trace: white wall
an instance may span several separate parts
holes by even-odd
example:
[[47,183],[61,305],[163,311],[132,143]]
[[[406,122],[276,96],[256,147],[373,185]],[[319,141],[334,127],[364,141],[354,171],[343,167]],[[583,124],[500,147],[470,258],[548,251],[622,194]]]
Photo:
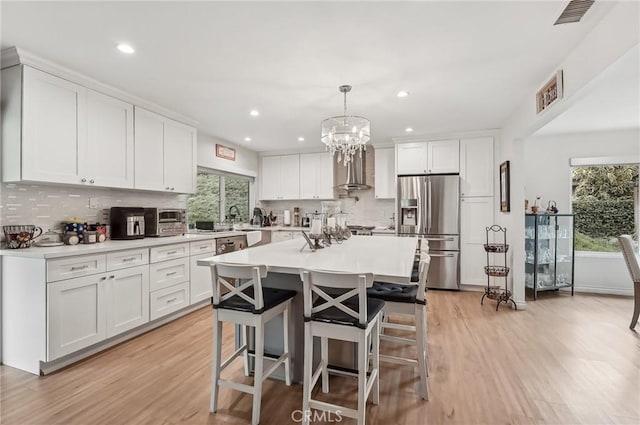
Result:
[[[610,65],[614,63],[632,48],[637,48],[640,38],[640,29],[638,25],[640,6],[637,2],[622,2],[616,4],[611,10],[557,67],[549,70],[549,74],[539,84],[505,122],[502,127],[500,147],[496,151],[496,163],[511,160],[511,197],[512,213],[497,213],[497,219],[500,224],[512,230],[509,234],[509,242],[513,248],[513,262],[512,273],[514,298],[519,305],[524,307],[525,292],[524,287],[524,227],[525,171],[524,140],[563,112],[589,92],[589,84]],[[550,108],[537,116],[535,109],[535,92],[558,68],[564,71],[564,97]]]
[[571,176],[569,162],[570,158],[598,157],[607,156],[640,156],[640,129],[624,130],[548,136],[536,136],[528,138],[524,143],[525,167],[525,197],[532,202],[538,194],[543,197],[543,206],[547,205],[547,200],[555,200],[561,212],[570,212],[571,190],[570,184]]
[[[258,173],[258,155],[256,152],[198,131],[197,165],[204,168],[252,177],[256,177]],[[216,144],[220,144],[232,148],[236,150],[236,160],[234,161],[222,158],[216,157]]]

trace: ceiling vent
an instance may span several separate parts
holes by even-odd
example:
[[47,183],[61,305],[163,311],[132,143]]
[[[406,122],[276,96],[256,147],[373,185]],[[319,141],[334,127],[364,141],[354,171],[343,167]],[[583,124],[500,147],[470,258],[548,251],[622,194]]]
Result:
[[596,0],[571,0],[557,20],[554,24],[555,25],[570,23],[579,22]]

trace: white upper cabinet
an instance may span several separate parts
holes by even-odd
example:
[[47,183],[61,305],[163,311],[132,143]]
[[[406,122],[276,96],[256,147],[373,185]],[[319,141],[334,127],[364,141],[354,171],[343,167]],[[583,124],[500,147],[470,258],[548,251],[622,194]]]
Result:
[[197,137],[195,129],[141,108],[135,107],[135,188],[178,193],[195,193]]
[[268,156],[262,158],[261,179],[261,199],[270,200],[280,199],[281,194],[280,189],[280,156]]
[[300,155],[286,155],[284,156],[267,156],[262,158],[261,177],[261,200],[287,200],[300,199]]
[[133,127],[133,105],[91,90],[87,90],[87,134],[86,143],[79,145],[80,170],[85,184],[108,187],[121,188],[134,188],[134,150]]
[[466,197],[488,197],[494,195],[494,141],[493,137],[482,137],[478,138],[462,139],[460,143],[460,168],[461,190],[461,196]]
[[135,107],[135,187],[139,189],[160,190],[165,190],[164,181],[164,118],[157,114]]
[[333,188],[333,161],[330,153],[314,153],[310,154],[301,154],[299,166],[300,168],[300,186],[299,199],[331,199],[334,197]]
[[427,172],[431,174],[450,173],[459,173],[459,140],[456,139],[449,140],[431,141],[427,142],[427,155],[428,163]]
[[397,145],[397,175],[416,174],[426,174],[459,173],[459,139],[452,139],[450,140],[445,140],[403,143]]
[[412,174],[427,174],[427,142],[415,142],[413,143],[405,143],[397,145],[397,175]]
[[[22,103],[22,128],[16,127],[16,134],[9,134],[3,129],[3,144],[12,144],[4,148],[3,156],[14,156],[12,167],[16,167],[9,177],[10,167],[5,173],[5,181],[16,181],[23,180],[75,184],[81,184],[81,161],[78,154],[81,145],[86,147],[86,89],[70,82],[26,66],[23,69],[23,97],[20,99],[20,91],[5,94],[4,83],[2,108],[18,108],[17,116],[13,118],[20,121],[19,110]],[[19,77],[20,67],[14,67],[6,74],[19,73],[15,76],[8,75],[9,79],[17,78],[16,85],[20,85]],[[3,112],[3,116],[5,123],[7,118]]]
[[375,197],[378,199],[391,199],[395,198],[396,192],[395,156],[395,152],[394,148],[375,148],[374,152],[375,156],[374,179],[375,177]]
[[164,178],[165,190],[183,193],[194,193],[196,182],[196,166],[197,138],[195,129],[172,120],[166,119],[164,129]]

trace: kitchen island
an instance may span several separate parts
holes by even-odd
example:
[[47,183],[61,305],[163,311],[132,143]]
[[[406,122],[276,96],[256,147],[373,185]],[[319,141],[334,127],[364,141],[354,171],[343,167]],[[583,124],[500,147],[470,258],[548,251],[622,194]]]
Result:
[[[208,267],[216,263],[255,265],[267,265],[270,274],[262,281],[264,287],[294,290],[298,293],[293,301],[292,314],[293,318],[290,331],[293,339],[291,349],[293,364],[293,380],[300,382],[302,378],[304,341],[302,283],[300,276],[300,268],[347,273],[373,273],[375,280],[398,283],[409,283],[417,244],[417,238],[380,236],[354,236],[340,244],[335,243],[328,247],[312,252],[302,239],[290,240],[199,260],[198,265]],[[265,355],[279,356],[282,352],[283,339],[281,318],[276,318],[268,323],[265,329]],[[330,353],[329,360],[332,365],[353,369],[355,353],[350,344],[330,341]],[[235,344],[239,344],[239,336],[237,332]]]

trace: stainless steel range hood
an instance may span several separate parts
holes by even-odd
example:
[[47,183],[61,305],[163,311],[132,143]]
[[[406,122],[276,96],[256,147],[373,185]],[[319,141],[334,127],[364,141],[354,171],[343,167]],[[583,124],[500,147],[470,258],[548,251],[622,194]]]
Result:
[[[355,190],[364,190],[369,189],[372,187],[366,184],[365,167],[365,152],[362,155],[358,154],[354,154],[352,161],[350,161],[346,167],[346,180],[342,183],[336,186],[337,189],[350,191]],[[343,168],[342,162],[336,165]],[[338,173],[339,177],[342,173]]]

